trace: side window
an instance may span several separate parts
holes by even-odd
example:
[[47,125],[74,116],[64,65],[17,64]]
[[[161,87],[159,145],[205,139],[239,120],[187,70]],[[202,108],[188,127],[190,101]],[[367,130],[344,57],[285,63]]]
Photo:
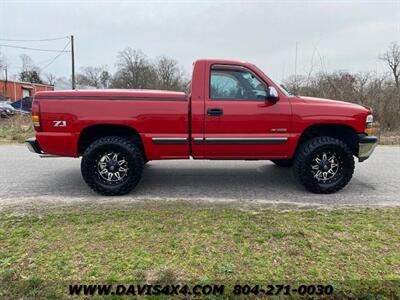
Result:
[[243,70],[222,70],[217,69],[215,70],[211,70],[210,87],[210,99],[221,100],[250,100],[254,101],[261,100],[265,100],[267,93],[267,86],[259,79],[250,72]]
[[211,80],[210,87],[211,99],[234,99],[239,96],[240,86],[238,80],[227,71],[219,71],[213,70],[211,74]]
[[266,85],[251,73],[249,72],[241,72],[241,75],[243,79],[249,83],[251,89],[252,95],[255,95],[257,99],[260,99],[265,100],[267,95],[267,89]]

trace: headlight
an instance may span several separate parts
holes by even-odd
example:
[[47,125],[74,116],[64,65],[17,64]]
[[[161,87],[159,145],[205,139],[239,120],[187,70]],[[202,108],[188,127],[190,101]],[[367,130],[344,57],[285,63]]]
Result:
[[372,129],[373,123],[373,115],[371,114],[367,116],[366,120],[365,133],[369,134],[367,135],[372,135],[373,131]]
[[371,114],[367,116],[366,120],[366,124],[371,124],[372,126],[373,120],[373,115]]

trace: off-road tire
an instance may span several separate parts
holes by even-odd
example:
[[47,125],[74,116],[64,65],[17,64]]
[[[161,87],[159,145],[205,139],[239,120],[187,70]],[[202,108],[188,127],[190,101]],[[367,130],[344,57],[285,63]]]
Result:
[[[113,196],[127,194],[137,185],[141,178],[144,164],[144,157],[140,147],[128,139],[116,136],[109,136],[98,139],[88,146],[83,155],[81,163],[81,171],[83,178],[91,189],[103,195]],[[110,151],[120,153],[125,157],[129,170],[126,175],[126,177],[122,182],[112,183],[106,182],[101,176],[97,167],[101,154]]]
[[[316,137],[311,139],[300,145],[293,162],[293,167],[294,173],[297,178],[304,186],[308,190],[314,193],[328,194],[338,191],[347,185],[352,177],[354,170],[354,158],[351,150],[343,141],[330,137],[325,136],[321,137]],[[340,162],[338,170],[338,176],[331,181],[325,183],[317,180],[314,176],[312,168],[313,160],[317,154],[325,151],[329,151],[336,154]]]
[[272,160],[272,162],[276,165],[280,167],[291,167],[293,164],[293,160],[291,159],[286,159],[288,160],[281,159],[283,160]]

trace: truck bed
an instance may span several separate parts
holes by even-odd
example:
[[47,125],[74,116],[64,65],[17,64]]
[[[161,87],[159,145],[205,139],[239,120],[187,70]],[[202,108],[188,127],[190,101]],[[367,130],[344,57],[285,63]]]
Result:
[[[172,158],[187,158],[189,154],[188,142],[179,144],[168,143],[168,139],[177,138],[187,141],[188,135],[188,99],[185,93],[179,92],[148,90],[76,90],[74,91],[56,91],[40,92],[35,95],[35,100],[40,104],[41,122],[41,131],[37,132],[36,138],[44,152],[62,156],[79,156],[78,143],[80,134],[90,127],[111,124],[135,128],[142,140],[149,159]],[[56,122],[64,119],[65,123]]]

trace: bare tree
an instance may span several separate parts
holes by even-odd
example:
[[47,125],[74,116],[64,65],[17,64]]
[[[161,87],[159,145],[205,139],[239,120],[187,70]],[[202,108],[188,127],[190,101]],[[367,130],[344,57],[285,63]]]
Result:
[[102,87],[105,88],[109,88],[111,84],[112,76],[107,70],[103,70],[100,75],[100,82]]
[[156,71],[153,66],[148,60],[145,54],[140,50],[136,50],[131,48],[127,48],[120,52],[117,57],[118,60],[117,63],[118,70],[115,74],[113,79],[112,86],[118,88],[137,88],[141,89],[146,88],[155,88],[157,77]]
[[76,80],[78,85],[87,86],[93,87],[99,89],[103,88],[107,88],[110,86],[111,80],[111,75],[108,71],[106,66],[102,66],[98,67],[88,67],[82,68],[82,73],[78,74],[77,73]]
[[[348,72],[341,71],[331,72],[321,72],[308,77],[304,76],[297,80],[298,87],[298,91],[300,95],[333,99],[356,103],[373,107],[375,118],[380,124],[382,130],[388,130],[400,128],[400,97],[399,89],[387,82],[387,77],[372,72],[352,74]],[[285,82],[284,86],[293,92],[296,84],[291,76]]]
[[62,89],[70,89],[71,85],[71,77],[59,77],[56,79],[57,87],[57,88]]
[[34,83],[43,83],[42,79],[40,77],[40,68],[36,67],[31,57],[25,54],[21,54],[20,57],[22,64],[22,70],[19,75],[19,80]]
[[56,82],[56,76],[54,74],[50,73],[46,73],[45,76],[47,84],[52,85],[54,85]]
[[22,71],[29,71],[34,69],[35,68],[34,63],[31,57],[25,54],[21,54],[20,56],[22,67]]
[[6,63],[5,64],[5,59],[4,55],[0,52],[0,71],[4,68]]
[[157,88],[171,90],[184,90],[186,82],[185,77],[183,71],[179,66],[177,60],[163,56],[158,58],[155,64],[155,67],[157,75]]
[[380,57],[381,60],[385,61],[391,70],[393,74],[395,82],[397,88],[400,88],[400,46],[396,43],[398,42],[392,42],[389,47],[387,51],[382,55]]
[[[7,64],[5,56],[0,52],[0,79],[1,77],[2,79],[3,75],[3,70],[6,70],[7,73]],[[6,77],[6,74],[4,74],[5,75],[4,77]]]

